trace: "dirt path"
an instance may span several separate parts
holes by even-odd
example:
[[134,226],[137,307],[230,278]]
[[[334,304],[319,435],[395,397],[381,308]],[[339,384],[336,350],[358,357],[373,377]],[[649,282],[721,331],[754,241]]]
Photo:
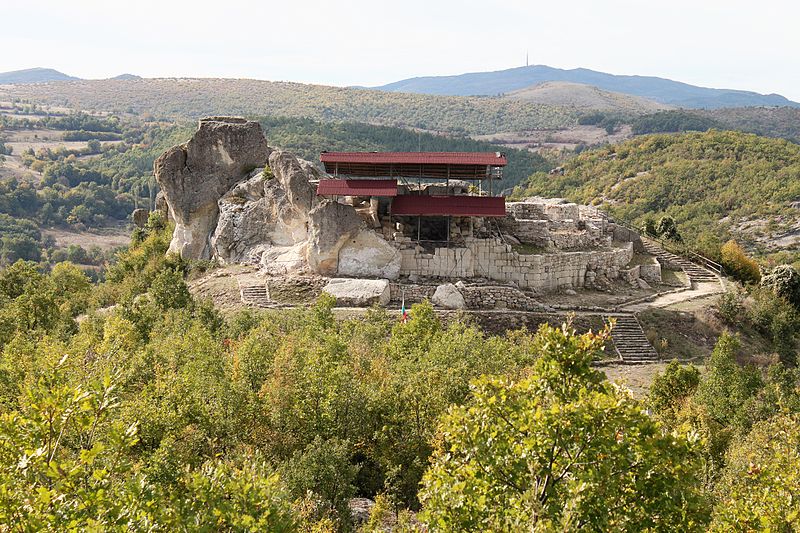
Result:
[[688,302],[708,298],[722,293],[726,290],[723,280],[713,282],[709,282],[693,283],[692,288],[685,290],[674,292],[660,296],[650,301],[642,302],[627,306],[622,306],[621,310],[635,313],[647,310],[653,308],[670,308]]

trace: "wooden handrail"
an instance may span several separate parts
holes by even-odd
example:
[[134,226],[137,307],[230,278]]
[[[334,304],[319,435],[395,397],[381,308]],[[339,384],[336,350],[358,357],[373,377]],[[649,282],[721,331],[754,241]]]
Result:
[[[700,265],[721,275],[725,275],[724,268],[721,264],[716,262],[705,256],[691,249],[687,245],[677,246],[674,241],[670,241],[661,237],[646,235],[646,237],[657,242],[666,250],[676,255],[682,256],[691,261]],[[610,220],[616,224],[620,225],[631,231],[635,232],[641,236],[641,231],[633,226],[630,222],[624,220],[620,221],[612,218]]]

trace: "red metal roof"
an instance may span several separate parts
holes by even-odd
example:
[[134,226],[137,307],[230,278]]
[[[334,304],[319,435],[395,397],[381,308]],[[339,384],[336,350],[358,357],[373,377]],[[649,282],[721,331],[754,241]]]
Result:
[[362,177],[397,177],[435,179],[457,179],[478,180],[499,178],[499,169],[507,164],[506,157],[499,153],[435,152],[322,152],[320,159],[328,173],[341,176]]
[[322,163],[356,163],[379,164],[433,164],[506,166],[507,162],[506,156],[498,152],[369,152],[323,152],[320,157]]
[[393,197],[397,195],[397,180],[392,179],[370,180],[365,179],[361,180],[325,179],[319,181],[317,191],[317,195],[369,196],[376,196]]
[[401,216],[469,216],[492,217],[502,217],[506,215],[504,197],[458,196],[435,196],[413,195],[402,195],[393,199],[391,206],[391,214]]

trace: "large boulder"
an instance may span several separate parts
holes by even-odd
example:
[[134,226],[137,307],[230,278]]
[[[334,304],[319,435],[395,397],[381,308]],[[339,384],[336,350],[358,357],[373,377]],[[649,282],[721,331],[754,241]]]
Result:
[[399,277],[402,257],[400,251],[382,238],[373,229],[362,229],[354,238],[345,242],[339,251],[338,258],[338,273],[341,275],[357,277],[374,277],[395,279]]
[[308,264],[311,270],[323,275],[334,275],[338,272],[339,260],[339,251],[346,242],[354,237],[365,225],[353,207],[328,200],[324,200],[309,212],[309,228],[310,232],[307,255]]
[[323,292],[327,293],[336,298],[336,303],[340,306],[363,307],[368,307],[376,304],[381,305],[387,305],[390,300],[390,285],[387,279],[370,280],[358,279],[333,278],[329,280],[328,284],[324,287]]
[[438,285],[431,299],[432,304],[449,309],[462,309],[466,307],[465,299],[456,286],[450,283]]
[[213,117],[200,120],[198,129],[187,143],[169,149],[154,162],[154,172],[176,225],[169,251],[177,253],[186,259],[205,259],[211,256],[210,236],[217,223],[219,199],[237,183],[247,178],[251,171],[266,164],[270,154],[261,126],[257,123],[240,118],[224,117]]

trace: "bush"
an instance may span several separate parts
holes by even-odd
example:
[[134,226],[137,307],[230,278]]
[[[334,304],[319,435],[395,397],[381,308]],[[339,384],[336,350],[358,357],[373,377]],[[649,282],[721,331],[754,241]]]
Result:
[[700,370],[693,365],[683,365],[674,360],[669,363],[664,372],[656,375],[650,387],[647,402],[655,414],[669,425],[673,425],[676,418],[676,413],[680,410],[687,399],[695,393],[700,381]]
[[452,408],[441,420],[437,444],[419,496],[424,506],[420,517],[433,531],[601,530],[701,529],[708,517],[697,474],[700,460],[698,443],[690,436],[665,434],[659,424],[644,413],[640,404],[604,380],[603,375],[589,367],[594,353],[605,343],[605,336],[581,335],[544,326],[537,335],[545,341],[529,377],[519,382],[487,378],[472,382],[472,401],[466,406]]
[[746,283],[757,283],[761,278],[760,270],[758,264],[748,256],[739,244],[733,240],[728,240],[722,247],[720,251],[721,257],[721,262],[727,273],[739,281]]
[[771,272],[763,277],[761,281],[762,286],[770,289],[778,296],[785,299],[796,307],[800,309],[800,274],[792,265],[778,265]]
[[716,308],[717,312],[724,322],[732,326],[737,325],[744,308],[742,295],[736,290],[728,290],[720,295],[716,303]]

